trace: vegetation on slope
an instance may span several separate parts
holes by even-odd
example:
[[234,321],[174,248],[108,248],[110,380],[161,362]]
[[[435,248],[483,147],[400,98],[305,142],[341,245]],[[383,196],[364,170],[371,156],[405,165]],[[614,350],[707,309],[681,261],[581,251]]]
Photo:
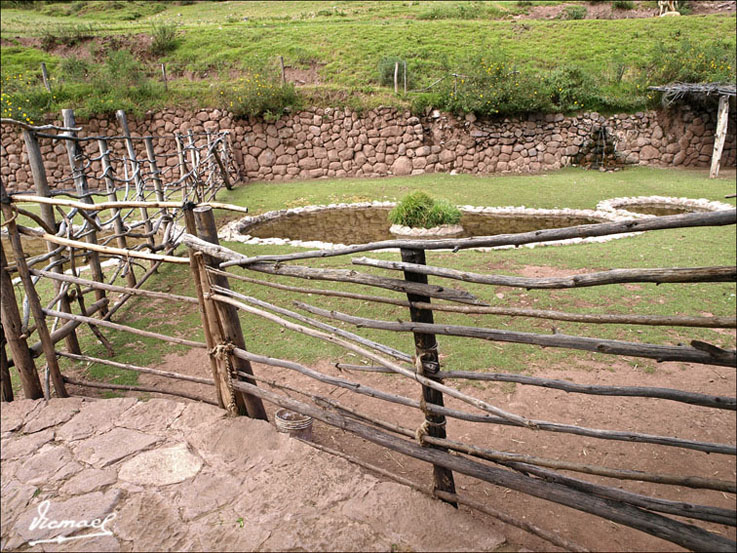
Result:
[[[494,116],[533,111],[633,111],[655,104],[658,99],[646,86],[674,81],[733,81],[735,77],[735,16],[722,15],[608,20],[519,20],[509,19],[543,2],[331,2],[279,2],[37,2],[2,1],[2,113],[31,120],[73,105],[81,116],[122,108],[139,112],[164,105],[221,106],[242,115],[278,116],[285,108],[297,108],[301,104],[350,106],[357,110],[382,104],[410,107],[417,113],[432,108]],[[305,80],[304,87],[282,86],[278,58],[282,55],[290,77]],[[51,95],[40,83],[40,61],[45,61],[53,78]],[[393,94],[393,62],[400,61],[400,94]],[[161,82],[160,64],[165,62],[170,80],[166,91]],[[115,74],[116,86],[99,86]],[[409,92],[403,92],[405,62]],[[252,86],[255,79],[261,80],[262,88]]]

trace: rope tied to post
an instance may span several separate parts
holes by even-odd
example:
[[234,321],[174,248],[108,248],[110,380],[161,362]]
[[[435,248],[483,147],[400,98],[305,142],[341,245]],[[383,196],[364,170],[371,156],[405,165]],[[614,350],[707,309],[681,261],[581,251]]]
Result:
[[232,362],[232,353],[236,346],[229,340],[224,343],[218,344],[207,353],[212,357],[224,361],[226,368],[226,380],[229,396],[229,400],[226,406],[229,415],[234,416],[238,416],[238,411],[235,399],[235,394],[233,384],[233,379],[235,372]]

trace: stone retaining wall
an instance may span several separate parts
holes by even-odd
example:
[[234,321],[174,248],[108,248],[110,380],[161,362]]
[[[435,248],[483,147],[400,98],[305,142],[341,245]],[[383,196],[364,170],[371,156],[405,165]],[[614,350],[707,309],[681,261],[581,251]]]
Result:
[[[193,112],[174,109],[148,114],[142,120],[129,120],[132,135],[151,134],[158,137],[155,141],[156,152],[172,154],[164,163],[173,168],[177,162],[172,132],[229,130],[231,134],[235,156],[248,180],[277,180],[328,177],[372,177],[440,172],[477,173],[536,173],[594,160],[597,138],[605,135],[614,145],[618,162],[665,167],[679,166],[706,167],[710,163],[714,137],[716,109],[699,109],[683,106],[675,109],[605,117],[596,113],[585,113],[574,116],[555,114],[532,114],[524,117],[487,120],[468,115],[464,120],[437,111],[422,119],[392,108],[380,108],[360,115],[347,109],[313,109],[286,116],[275,122],[236,119],[227,112],[216,109]],[[0,174],[9,190],[25,190],[32,185],[20,133],[3,124]],[[71,188],[71,183],[59,183],[70,174],[63,144],[42,139],[42,149],[51,187]],[[722,159],[722,167],[734,167],[737,151],[735,112],[731,109],[727,136]],[[119,130],[114,120],[95,118],[83,123],[83,135],[115,136]],[[124,156],[122,141],[110,141],[115,155]],[[84,144],[89,154],[97,155],[95,140]],[[99,173],[99,163],[95,162],[90,169]]]

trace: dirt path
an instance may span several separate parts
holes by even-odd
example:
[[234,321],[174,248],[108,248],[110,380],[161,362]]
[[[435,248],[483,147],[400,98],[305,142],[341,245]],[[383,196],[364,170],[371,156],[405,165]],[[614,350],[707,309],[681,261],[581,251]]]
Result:
[[[610,397],[573,394],[536,387],[510,384],[461,384],[463,389],[500,407],[529,417],[596,428],[621,429],[722,443],[734,443],[735,413],[686,405],[664,400],[633,398],[623,400]],[[522,429],[450,420],[447,429],[450,438],[495,449],[620,468],[684,475],[700,475],[733,481],[737,478],[734,457],[636,443],[608,441],[565,434],[539,433]],[[674,551],[677,546],[637,531],[575,510],[457,475],[458,492],[549,529],[597,551]],[[589,384],[667,387],[718,395],[734,396],[736,384],[734,369],[663,362],[652,374],[626,362],[613,359],[611,363],[587,361],[564,367],[529,367],[531,374]],[[421,422],[419,415],[405,408],[330,387],[296,373],[256,364],[254,368],[256,374],[307,392],[324,395],[363,412],[411,428],[416,428]],[[431,484],[430,469],[427,464],[390,452],[336,429],[316,423],[314,441],[359,457],[426,486]],[[649,495],[734,509],[734,496],[716,492],[629,481],[569,473],[589,480]],[[346,377],[377,388],[419,399],[419,385],[399,377],[372,373],[342,373],[328,362],[320,362],[316,368],[327,374]],[[495,530],[506,535],[513,548],[549,550],[554,546],[524,532],[476,514]],[[160,368],[206,374],[209,370],[204,352],[193,351],[183,357],[169,356]],[[735,528],[704,524],[709,529],[735,540]],[[445,402],[450,407],[465,409],[464,403],[451,399]],[[273,414],[273,406],[266,404],[269,414]]]

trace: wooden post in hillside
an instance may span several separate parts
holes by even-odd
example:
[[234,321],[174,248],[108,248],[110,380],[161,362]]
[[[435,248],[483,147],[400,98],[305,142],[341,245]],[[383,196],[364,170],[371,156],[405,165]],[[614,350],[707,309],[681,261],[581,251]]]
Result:
[[43,83],[48,93],[52,92],[50,84],[50,81],[47,69],[45,62],[41,62],[41,67],[42,77]]
[[[35,322],[53,384],[58,397],[69,397],[59,368],[54,346],[49,333],[41,303],[32,281],[20,240],[20,235],[16,225],[11,207],[7,200],[5,189],[1,186],[0,195],[2,199],[2,212],[6,222],[10,242],[13,249],[17,270],[23,284]],[[2,271],[9,281],[5,268],[4,251],[2,257]],[[3,283],[3,294],[5,294],[5,283]],[[5,310],[5,301],[3,301],[3,310]]]
[[164,63],[161,63],[161,67],[163,82],[165,91],[168,91],[168,86],[167,75],[165,65]]
[[[416,371],[430,379],[440,382],[436,375],[440,369],[436,338],[434,334],[426,334],[414,332],[414,336],[416,356]],[[454,477],[451,470],[437,465],[433,465],[434,489],[450,493],[455,493]],[[431,437],[446,438],[446,418],[442,415],[436,415],[425,411],[425,422],[422,429]],[[407,263],[426,264],[425,249],[416,249],[400,248],[402,261]],[[444,406],[443,393],[422,385],[422,396],[424,403]],[[412,322],[434,323],[433,310],[410,307],[410,314]],[[424,284],[428,283],[427,275],[404,271],[405,280]],[[429,297],[412,294],[407,294],[408,302],[430,303]]]
[[[76,189],[81,197],[81,201],[91,204],[94,203],[89,193],[89,187],[84,169],[84,165],[81,161],[83,157],[83,152],[77,140],[67,139],[65,143]],[[91,250],[88,254],[89,264],[94,280],[98,282],[104,282],[104,277],[98,253]],[[62,114],[64,126],[72,129],[76,124],[73,109],[63,109]],[[88,243],[94,245],[98,245],[97,234],[93,227],[86,234],[85,238]],[[96,289],[94,293],[97,301],[105,298],[105,291]],[[69,137],[76,137],[76,131],[68,131]],[[103,315],[108,311],[104,306],[100,313]]]
[[[237,309],[233,306],[214,301],[222,335],[223,342],[230,342],[238,348],[246,349]],[[203,206],[193,209],[198,237],[213,244],[218,244],[217,231],[213,211],[210,206]],[[252,418],[267,420],[266,413],[260,398],[240,392],[235,392],[234,396],[239,412],[246,414]],[[231,366],[237,372],[243,372],[247,374],[254,374],[250,362],[236,357],[229,353]],[[219,286],[230,289],[228,279],[220,275],[210,275],[211,280]],[[209,266],[218,266],[214,259],[205,256],[205,264]],[[255,382],[245,378],[246,383],[255,384]],[[203,275],[203,284],[207,279],[207,275]]]
[[394,76],[394,93],[398,95],[398,80],[399,62],[395,62],[394,73],[393,78]]
[[715,137],[710,172],[710,178],[715,178],[718,176],[723,148],[727,132],[728,120],[729,97],[726,95],[722,95],[719,101]]
[[[112,176],[113,170],[110,160],[107,139],[101,139],[97,140],[100,153],[103,172],[103,178],[105,182],[109,201],[118,202],[115,183]],[[127,250],[127,243],[125,235],[125,228],[121,216],[121,210],[117,208],[112,209],[113,223],[113,227],[116,235],[116,242],[119,248]],[[136,288],[136,280],[132,264],[128,263],[126,270],[126,281],[129,287]]]
[[[24,128],[23,136],[37,197],[50,197],[51,193],[38,141],[34,133]],[[54,230],[58,229],[55,218],[53,206],[46,204],[40,204],[40,215],[49,228]],[[64,339],[69,353],[81,354],[81,349],[75,332],[72,332]],[[68,295],[64,294],[60,299],[60,311],[71,313],[71,308]],[[60,264],[54,266],[52,270],[57,273],[63,273],[63,268]],[[55,249],[55,245],[49,242],[45,242],[48,251]],[[61,288],[61,283],[55,281],[55,292],[59,292]],[[54,261],[59,261],[61,255],[56,255],[50,258]]]

